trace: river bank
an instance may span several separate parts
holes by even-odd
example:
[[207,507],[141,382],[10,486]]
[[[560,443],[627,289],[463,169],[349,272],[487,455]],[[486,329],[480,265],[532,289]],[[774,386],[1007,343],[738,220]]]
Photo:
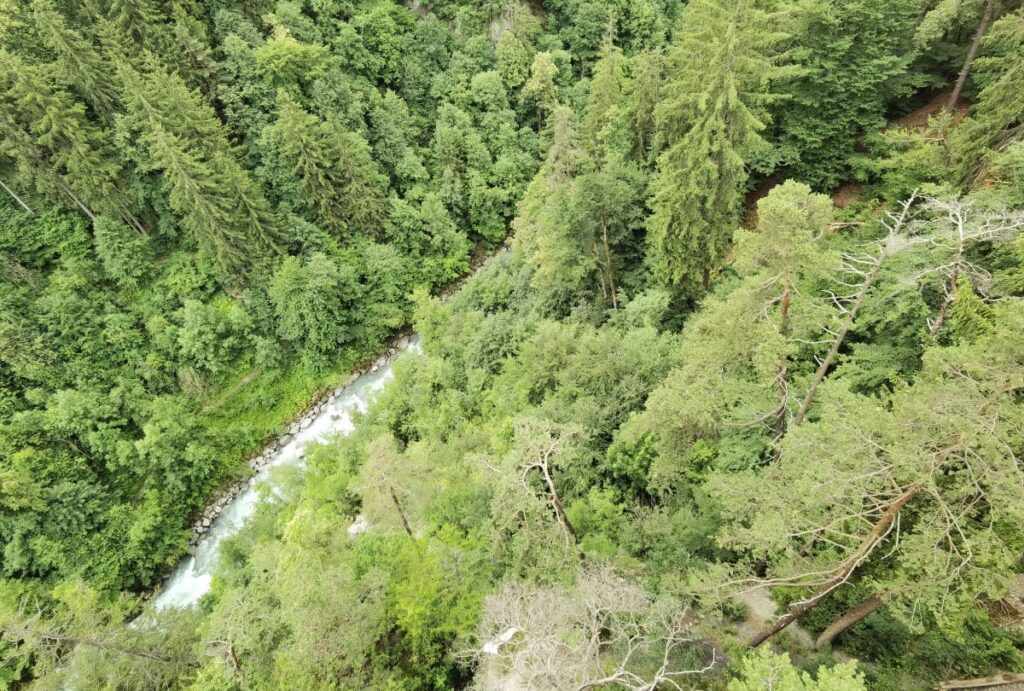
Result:
[[[222,535],[204,548],[211,531],[236,504],[242,501],[244,510],[232,517],[230,529],[237,530],[256,507],[255,486],[267,478],[269,469],[275,465],[301,464],[305,461],[300,447],[312,439],[301,439],[294,452],[284,453],[299,437],[315,437],[317,422],[330,412],[337,429],[325,429],[323,435],[345,430],[352,423],[347,417],[352,406],[364,409],[368,400],[361,390],[369,384],[374,389],[390,376],[390,364],[416,341],[408,325],[387,341],[377,357],[368,359],[351,369],[347,377],[338,385],[318,390],[303,409],[284,425],[282,432],[272,437],[244,462],[249,467],[249,475],[231,483],[217,493],[191,522],[188,548],[182,559],[150,595],[156,597],[158,607],[187,604],[195,600],[189,598],[199,589],[208,589],[208,582],[200,578],[189,578],[188,573],[201,561],[205,569],[211,567]],[[508,249],[507,241],[492,252],[477,251],[471,260],[469,272],[440,290],[436,296],[444,301],[455,294],[476,271],[494,256]],[[176,593],[169,594],[169,585],[177,579],[182,584]],[[379,373],[387,375],[359,385],[360,378],[373,377]],[[349,403],[339,408],[339,402]],[[333,425],[320,425],[329,428]]]

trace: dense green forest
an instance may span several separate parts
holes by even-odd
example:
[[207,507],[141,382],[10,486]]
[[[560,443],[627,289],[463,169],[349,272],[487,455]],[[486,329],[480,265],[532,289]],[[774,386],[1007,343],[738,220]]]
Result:
[[[0,687],[51,689],[609,689],[933,689],[940,681],[1024,672],[1024,6],[1017,0],[162,0],[0,0]],[[145,600],[188,549],[191,522],[219,490],[251,472],[245,460],[410,323],[423,339],[351,434],[320,444],[224,550],[212,592],[194,609],[150,611]],[[437,294],[480,263],[482,267],[448,300]],[[354,539],[346,529],[361,514],[370,528]]]

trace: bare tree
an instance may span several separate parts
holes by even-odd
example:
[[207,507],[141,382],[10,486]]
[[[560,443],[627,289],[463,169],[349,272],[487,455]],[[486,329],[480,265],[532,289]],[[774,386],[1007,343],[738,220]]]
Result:
[[516,440],[521,459],[518,465],[523,483],[527,485],[530,473],[535,470],[540,474],[548,494],[548,498],[557,519],[571,542],[576,542],[577,538],[576,532],[565,511],[552,477],[552,466],[555,461],[568,452],[574,439],[580,434],[579,430],[572,428],[562,428],[541,420],[523,419],[516,422]]
[[944,277],[944,298],[936,316],[929,320],[929,334],[932,339],[936,338],[944,324],[955,298],[958,282],[961,277],[969,277],[974,284],[984,285],[991,278],[985,270],[967,260],[964,253],[974,243],[1008,240],[1018,235],[1024,227],[1024,211],[979,211],[971,201],[958,198],[943,200],[928,197],[926,201],[925,208],[936,214],[937,220],[933,221],[934,230],[929,235],[929,243],[936,251],[942,262],[919,273],[914,278],[919,280],[928,274],[939,274]]
[[874,253],[844,255],[843,267],[846,278],[838,281],[842,287],[853,292],[845,295],[831,294],[831,298],[841,314],[841,322],[837,329],[825,329],[831,338],[830,347],[825,357],[821,360],[810,385],[792,422],[794,426],[801,424],[806,416],[821,384],[830,370],[846,338],[853,326],[868,294],[877,281],[880,270],[885,260],[907,247],[906,230],[914,216],[917,192],[901,203],[898,211],[888,213],[882,222],[887,230],[885,237],[877,244]]
[[[636,584],[626,580],[607,567],[581,569],[573,586],[533,586],[509,582],[486,601],[478,634],[483,646],[469,654],[480,662],[476,684],[481,689],[576,689],[580,691],[611,686],[632,690],[681,687],[680,680],[714,670],[720,658],[716,648],[697,642],[688,634],[690,622],[686,611],[673,602],[657,601]],[[685,666],[695,655],[703,660],[698,667]]]
[[844,278],[837,281],[839,285],[852,291],[845,295],[830,294],[842,318],[838,328],[825,330],[831,338],[829,350],[818,363],[818,367],[792,423],[795,427],[804,421],[822,383],[828,374],[856,321],[867,296],[878,280],[881,268],[887,259],[910,249],[931,248],[933,256],[925,261],[928,267],[908,277],[905,284],[914,285],[929,275],[939,274],[945,277],[944,287],[945,297],[937,315],[927,323],[932,339],[939,333],[954,300],[958,281],[963,276],[970,276],[978,283],[987,283],[991,279],[984,270],[968,261],[965,251],[975,243],[1012,239],[1024,229],[1024,211],[980,210],[968,199],[941,200],[933,197],[918,197],[916,192],[882,221],[888,232],[878,243],[874,253],[844,255]]

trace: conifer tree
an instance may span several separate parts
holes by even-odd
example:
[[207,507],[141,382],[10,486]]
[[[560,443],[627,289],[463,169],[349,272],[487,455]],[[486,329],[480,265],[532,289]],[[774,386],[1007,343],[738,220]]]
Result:
[[968,278],[962,276],[958,282],[955,294],[949,312],[949,331],[955,342],[970,342],[990,332],[993,327],[992,321],[993,313],[988,304],[977,295],[972,287]]
[[786,165],[790,175],[820,191],[830,191],[851,178],[858,146],[864,137],[883,127],[889,103],[912,92],[915,77],[907,72],[916,55],[909,38],[921,3],[916,0],[846,0],[804,4],[793,18],[795,53],[802,54],[801,69],[789,88],[791,97],[777,109],[779,135],[776,154]]
[[140,48],[155,50],[160,48],[159,44],[163,30],[162,23],[164,18],[156,4],[151,0],[111,0],[106,14],[115,28],[119,36],[131,38]]
[[767,85],[783,74],[772,51],[780,38],[773,30],[769,17],[750,0],[696,0],[687,5],[680,28],[669,55],[671,81],[667,82],[657,116],[663,145],[650,203],[653,213],[649,220],[649,261],[658,281],[685,298],[696,298],[707,288],[713,272],[719,268],[739,218],[747,176],[745,160],[764,144],[759,132],[766,126]]
[[602,45],[600,57],[593,69],[589,98],[581,127],[581,140],[592,157],[599,144],[602,132],[608,124],[609,118],[614,117],[620,110],[627,84],[623,69],[624,60],[621,49],[614,43],[616,37],[614,19],[611,18]]
[[50,0],[32,0],[33,14],[36,26],[56,57],[54,65],[57,78],[70,87],[79,91],[97,113],[104,117],[111,116],[117,105],[117,92],[115,80],[110,79],[110,64],[88,38],[69,26]]
[[947,102],[947,109],[951,110],[955,108],[968,81],[974,62],[978,55],[983,41],[993,22],[1018,3],[1014,0],[938,0],[926,13],[917,28],[915,39],[919,46],[926,48],[938,38],[952,30],[955,25],[975,26],[973,37],[968,47],[953,90]]
[[569,107],[559,106],[551,116],[552,141],[545,164],[531,182],[519,207],[519,212],[513,223],[516,247],[533,271],[531,283],[543,303],[550,308],[566,309],[576,297],[587,276],[589,270],[586,245],[574,231],[572,222],[574,187],[574,178],[578,170],[580,156],[577,139],[575,118]]
[[154,122],[146,140],[150,161],[149,168],[162,171],[162,184],[172,209],[181,216],[183,225],[203,253],[216,260],[226,275],[233,276],[249,271],[263,259],[278,251],[281,234],[266,202],[255,188],[248,175],[229,155],[220,152],[205,156],[184,140]]
[[122,100],[126,113],[118,120],[118,127],[131,140],[143,137],[153,122],[166,131],[201,146],[204,151],[225,151],[230,148],[226,129],[213,109],[200,93],[190,88],[179,75],[169,70],[155,54],[147,53],[142,57],[140,69],[123,60],[117,66],[117,72],[123,87]]
[[535,112],[538,132],[544,127],[558,103],[558,88],[555,82],[558,72],[558,68],[549,52],[538,52],[534,56],[529,78],[523,86],[521,92],[521,100]]
[[964,180],[972,179],[984,172],[991,150],[998,150],[1021,135],[1024,130],[1024,87],[1024,62],[1020,58],[1024,48],[1024,8],[1005,16],[994,24],[983,44],[984,54],[975,61],[975,71],[984,83],[969,117],[954,136],[952,145]]
[[718,443],[717,464],[723,467],[745,466],[755,462],[784,431],[791,405],[791,363],[801,342],[816,338],[827,316],[826,305],[809,287],[834,265],[830,255],[817,245],[832,217],[832,205],[827,196],[812,193],[808,186],[790,181],[774,188],[758,205],[758,232],[739,231],[736,238],[736,269],[742,281],[726,295],[715,294],[705,300],[700,311],[688,321],[682,339],[683,363],[649,398],[647,411],[637,423],[642,429],[659,435],[663,458],[687,465],[696,445]]
[[74,101],[70,94],[49,82],[42,70],[5,51],[0,50],[0,66],[6,73],[6,78],[0,82],[0,114],[5,124],[5,139],[7,151],[16,161],[22,177],[32,180],[37,189],[57,199],[69,200],[92,219],[97,211],[132,220],[132,205],[124,190],[122,169],[106,132],[92,124],[88,119],[83,105]]
[[664,58],[660,53],[648,51],[633,58],[629,94],[629,107],[635,139],[633,155],[636,160],[644,164],[648,164],[655,151],[654,146],[657,132],[656,107],[659,101],[664,77]]
[[809,596],[798,598],[778,620],[750,640],[756,646],[817,606],[832,593],[856,578],[870,559],[871,576],[861,583],[913,628],[932,621],[956,630],[979,597],[998,600],[1005,592],[1020,555],[1017,546],[1024,535],[1024,504],[1019,500],[1021,481],[1015,443],[1024,412],[1017,399],[1024,385],[1021,340],[1012,336],[1020,330],[1024,312],[1017,301],[999,305],[992,332],[972,342],[926,351],[923,369],[912,385],[897,390],[884,401],[853,393],[842,382],[830,382],[822,392],[825,408],[820,419],[791,429],[784,440],[781,461],[764,469],[713,479],[712,490],[730,515],[729,527],[720,538],[722,545],[749,551],[751,560],[766,558],[769,568],[767,583],[809,588]]
[[280,96],[280,110],[277,122],[269,128],[268,134],[274,139],[302,185],[303,199],[300,204],[310,206],[317,221],[338,236],[377,235],[386,215],[386,181],[371,158],[367,143],[359,136],[345,131],[338,122],[322,122],[302,109],[295,101],[282,92]]

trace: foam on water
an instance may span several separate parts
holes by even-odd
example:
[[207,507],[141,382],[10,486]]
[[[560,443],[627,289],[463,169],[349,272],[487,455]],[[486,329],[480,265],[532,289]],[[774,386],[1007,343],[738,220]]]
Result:
[[[354,429],[352,414],[355,410],[364,411],[373,397],[393,376],[392,363],[400,353],[373,372],[364,374],[351,384],[313,420],[310,425],[293,436],[260,471],[249,485],[226,506],[197,544],[193,555],[183,558],[154,601],[156,609],[191,606],[210,590],[212,575],[218,561],[221,541],[237,533],[255,512],[259,499],[256,484],[270,483],[273,491],[274,475],[270,469],[291,466],[302,466],[304,462],[304,449],[311,442],[321,441],[338,434],[346,435]],[[418,338],[414,336],[406,349],[420,353]]]

